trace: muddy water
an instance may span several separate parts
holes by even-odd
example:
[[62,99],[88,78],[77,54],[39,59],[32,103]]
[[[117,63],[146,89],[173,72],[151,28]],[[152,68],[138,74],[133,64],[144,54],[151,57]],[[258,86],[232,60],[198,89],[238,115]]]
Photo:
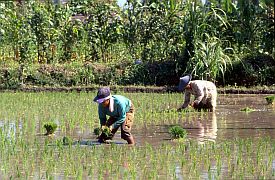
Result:
[[[268,105],[264,97],[267,95],[219,95],[217,104],[217,109],[215,113],[207,112],[187,113],[185,117],[177,124],[180,125],[186,129],[188,133],[188,138],[197,140],[202,143],[206,141],[223,141],[227,139],[242,138],[246,138],[250,137],[255,138],[268,136],[275,140],[275,105]],[[159,124],[152,126],[143,128],[142,130],[133,132],[136,138],[137,144],[144,144],[149,143],[155,145],[161,144],[161,143],[170,139],[168,132],[168,128],[175,124]],[[256,111],[251,112],[244,112],[239,110],[248,107]]]
[[[267,95],[219,95],[217,109],[215,113],[209,112],[193,112],[187,113],[178,120],[173,121],[179,125],[186,129],[188,133],[188,138],[196,140],[201,143],[208,141],[213,141],[218,142],[236,138],[248,138],[269,137],[275,140],[275,105],[271,106],[268,106],[264,98]],[[133,129],[133,133],[138,146],[144,146],[148,143],[156,147],[163,143],[172,142],[168,133],[168,128],[176,124],[160,123]],[[76,140],[90,141],[96,139],[90,129],[84,129],[75,128],[68,134],[64,134],[59,129],[56,133],[56,139],[60,139],[65,135],[71,137]],[[22,136],[23,124],[11,122],[5,123],[0,120],[0,128],[4,127],[7,131],[9,137]],[[178,164],[175,164],[175,171],[176,179],[185,179],[189,173],[185,168]],[[223,179],[230,179],[231,176],[227,174],[230,170],[225,161],[221,171]],[[209,171],[201,169],[200,175],[201,179],[209,179]],[[239,110],[246,107],[250,107],[256,111],[247,113]],[[212,173],[217,174],[217,168],[214,161],[210,168]],[[116,143],[126,143],[120,139],[120,133],[118,132],[115,137]],[[43,147],[43,145],[47,137],[41,135],[38,139]],[[159,179],[167,179],[167,174],[159,172]],[[274,173],[275,171],[275,162],[273,158],[270,167]],[[56,174],[54,179],[64,179],[63,174]],[[35,179],[40,179],[41,172],[39,170],[38,174]],[[0,179],[3,179],[0,172]],[[40,132],[38,128],[36,132]],[[86,146],[90,144],[82,144]],[[42,167],[43,169],[47,167]],[[88,177],[84,179],[89,179]]]
[[[240,95],[233,94],[229,95],[219,95],[218,98],[216,113],[208,112],[191,112],[181,117],[181,119],[176,121],[177,124],[167,124],[162,123],[150,125],[139,128],[133,128],[133,132],[137,145],[143,146],[148,143],[154,146],[160,145],[161,143],[171,141],[168,131],[169,127],[175,125],[179,125],[188,131],[188,139],[194,139],[201,143],[208,141],[223,141],[229,139],[253,137],[251,138],[264,137],[270,137],[275,140],[275,105],[268,105],[264,97],[268,95],[258,95],[252,94]],[[69,134],[66,134],[75,139],[91,140],[97,138],[93,134],[90,129],[82,130],[76,128]],[[21,124],[17,125],[11,122],[7,124],[0,120],[0,127],[7,126],[9,135],[13,136],[17,133],[21,134],[22,128]],[[247,107],[254,109],[256,111],[250,112],[243,112],[239,110]],[[116,142],[124,142],[120,137],[120,132],[117,132],[115,136]],[[60,132],[56,132],[57,138],[63,137],[65,134],[59,131]]]

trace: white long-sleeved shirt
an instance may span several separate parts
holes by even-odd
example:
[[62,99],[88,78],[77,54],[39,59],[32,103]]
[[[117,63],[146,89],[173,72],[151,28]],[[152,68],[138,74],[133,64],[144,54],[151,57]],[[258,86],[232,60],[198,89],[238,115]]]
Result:
[[185,92],[185,100],[183,106],[182,104],[182,108],[186,108],[189,104],[190,102],[191,94],[195,96],[195,98],[194,103],[198,105],[200,102],[205,103],[207,102],[207,99],[211,98],[211,103],[213,107],[216,107],[216,103],[217,91],[215,84],[213,82],[202,80],[193,80],[195,81],[190,81],[189,83],[191,87],[191,89],[186,89]]

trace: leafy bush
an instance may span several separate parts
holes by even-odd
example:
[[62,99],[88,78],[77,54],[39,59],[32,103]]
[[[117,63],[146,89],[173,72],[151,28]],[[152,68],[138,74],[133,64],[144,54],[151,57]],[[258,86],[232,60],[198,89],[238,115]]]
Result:
[[[121,68],[120,63],[114,64],[106,64],[94,63],[84,64],[80,63],[76,64],[64,65],[60,64],[56,65],[46,64],[48,65],[34,65],[30,64],[24,71],[24,74],[20,80],[19,76],[18,65],[12,66],[8,68],[4,67],[0,67],[0,89],[17,89],[22,83],[26,85],[37,86],[87,86],[95,84],[106,85],[147,85],[166,86],[164,85],[174,86],[178,84],[179,78],[183,71],[183,67],[178,67],[177,62],[167,61],[164,62],[160,62],[137,64],[127,64],[122,67]],[[264,62],[265,65],[257,63],[256,59],[239,61],[234,63],[231,71],[227,71],[224,76],[225,82],[224,84],[223,77],[219,77],[218,80],[217,85],[234,85],[235,83],[239,86],[253,86],[262,84],[267,85],[273,85],[275,81],[275,68],[274,59],[270,59],[270,57],[263,57],[257,60]]]
[[178,66],[177,62],[171,61],[166,61],[162,62],[147,63],[137,64],[133,64],[129,65],[123,70],[123,74],[122,74],[120,83],[118,84],[127,85],[132,84],[139,85],[157,85],[155,86],[173,85],[178,84],[179,78],[181,73],[179,72],[180,68]]
[[14,89],[19,87],[20,86],[20,82],[19,77],[18,67],[13,67],[11,68],[6,68],[0,69],[0,88],[7,89]]
[[[273,57],[266,55],[262,54],[259,54],[255,55],[251,55],[244,58],[240,61],[235,61],[231,70],[226,72],[224,78],[225,76],[225,84],[227,84],[234,85],[235,83],[239,86],[246,86],[267,85],[273,85],[275,81],[275,60]],[[219,81],[223,83],[223,81],[220,77]]]

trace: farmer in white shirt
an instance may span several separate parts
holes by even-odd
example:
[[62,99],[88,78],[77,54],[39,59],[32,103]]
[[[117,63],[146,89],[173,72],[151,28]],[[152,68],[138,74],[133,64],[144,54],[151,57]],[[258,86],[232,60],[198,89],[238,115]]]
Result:
[[[200,111],[201,109],[211,111],[215,111],[216,106],[217,92],[215,84],[209,81],[201,80],[195,80],[191,81],[191,75],[187,75],[185,76],[180,78],[179,88],[179,92],[185,90],[185,99],[183,104],[179,109],[178,107],[178,111],[180,111],[190,105],[195,109],[199,110]],[[191,98],[191,94],[194,95],[194,101],[190,102]]]

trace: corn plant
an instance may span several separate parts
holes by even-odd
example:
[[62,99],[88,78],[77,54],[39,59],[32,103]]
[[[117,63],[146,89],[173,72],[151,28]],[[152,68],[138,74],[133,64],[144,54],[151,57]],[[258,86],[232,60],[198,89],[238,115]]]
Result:
[[193,67],[192,71],[194,75],[194,76],[198,76],[203,79],[211,80],[213,81],[214,80],[220,75],[224,76],[224,74],[229,66],[231,65],[231,60],[229,56],[226,53],[227,50],[233,50],[229,48],[223,49],[222,46],[220,39],[206,35],[207,36],[206,41],[203,41],[199,40],[195,42],[195,53],[193,57],[191,59],[190,66],[192,63]]
[[89,10],[90,14],[90,15],[85,26],[85,28],[88,33],[88,42],[90,43],[91,47],[91,48],[98,57],[100,56],[102,61],[104,62],[108,62],[110,58],[108,55],[110,52],[111,46],[116,43],[120,39],[121,33],[120,29],[121,27],[121,20],[118,13],[117,14],[118,9],[112,6],[109,6],[104,4],[96,3],[94,7],[93,8]]

